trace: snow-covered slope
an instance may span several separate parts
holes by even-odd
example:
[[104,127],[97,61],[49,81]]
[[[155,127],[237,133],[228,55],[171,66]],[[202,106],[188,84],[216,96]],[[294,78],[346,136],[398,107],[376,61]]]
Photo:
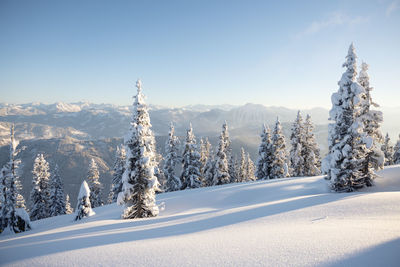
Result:
[[73,222],[73,215],[66,215],[33,222],[34,230],[21,234],[9,236],[0,236],[0,257],[2,265],[23,266],[195,266],[377,266],[400,266],[400,165],[385,169],[380,173],[383,177],[376,180],[376,186],[356,193],[330,193],[323,177],[292,178],[221,186],[161,194],[157,197],[159,205],[166,208],[156,218],[129,220],[119,219],[122,209],[114,204],[95,209],[96,215],[78,222]]

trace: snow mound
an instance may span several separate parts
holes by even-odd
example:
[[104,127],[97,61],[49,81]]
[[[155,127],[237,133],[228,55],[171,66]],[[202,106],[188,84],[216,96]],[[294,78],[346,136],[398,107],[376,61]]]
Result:
[[32,222],[33,231],[11,236],[0,236],[0,259],[3,266],[81,266],[85,265],[120,266],[303,266],[398,266],[400,261],[400,169],[400,165],[387,168],[380,172],[381,177],[376,180],[376,186],[352,193],[331,193],[323,176],[280,179],[202,188],[161,194],[157,196],[158,205],[164,206],[158,217],[130,220],[119,219],[123,209],[115,204],[95,208],[96,215],[79,222],[73,222],[73,215],[65,215]]

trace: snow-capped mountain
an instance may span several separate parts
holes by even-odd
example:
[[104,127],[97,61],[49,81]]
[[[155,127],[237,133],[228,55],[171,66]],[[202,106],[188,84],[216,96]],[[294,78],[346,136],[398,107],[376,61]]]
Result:
[[[92,104],[87,102],[69,103],[58,102],[54,104],[31,103],[27,104],[0,104],[0,125],[4,126],[0,128],[0,144],[6,144],[9,124],[16,123],[16,134],[18,139],[36,139],[69,136],[84,140],[118,137],[123,136],[129,127],[130,115],[130,107],[105,104]],[[150,106],[150,113],[153,129],[156,135],[166,135],[170,121],[174,122],[177,134],[184,135],[187,127],[191,121],[196,134],[218,133],[224,121],[228,122],[230,129],[239,129],[245,127],[261,127],[263,123],[272,124],[278,116],[283,123],[292,121],[295,117],[297,111],[281,107],[266,107],[262,105],[248,104],[238,107],[227,105],[214,106],[198,105],[179,108],[168,108],[157,106]],[[304,110],[312,116],[315,124],[327,124],[327,110],[321,109]],[[33,124],[37,133],[31,130]],[[47,133],[40,136],[40,132]],[[63,131],[60,129],[70,129]],[[40,130],[41,126],[45,129]]]

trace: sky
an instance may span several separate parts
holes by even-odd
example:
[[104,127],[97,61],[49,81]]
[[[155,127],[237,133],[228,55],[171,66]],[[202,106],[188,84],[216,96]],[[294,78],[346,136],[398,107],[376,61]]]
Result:
[[292,108],[331,107],[330,95],[339,89],[337,83],[344,70],[342,66],[350,43],[354,43],[359,62],[366,61],[370,66],[371,85],[375,88],[372,96],[380,106],[400,106],[400,0],[286,1],[224,1],[220,0],[154,1],[44,1],[0,0],[0,102],[15,103],[42,102],[47,103],[84,101],[122,105],[131,104],[137,78],[141,78],[148,103],[173,107],[198,104],[216,105],[221,104],[241,105],[251,103]]

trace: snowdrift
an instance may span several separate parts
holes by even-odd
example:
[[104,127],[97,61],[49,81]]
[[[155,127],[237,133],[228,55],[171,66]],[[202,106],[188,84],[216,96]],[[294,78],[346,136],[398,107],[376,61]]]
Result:
[[97,214],[74,223],[74,215],[60,216],[32,222],[33,230],[19,235],[0,236],[0,263],[5,266],[174,266],[341,266],[400,266],[400,165],[387,168],[380,172],[381,177],[376,180],[376,186],[353,193],[331,193],[323,177],[290,178],[196,189],[157,195],[157,202],[161,207],[165,206],[158,217],[146,219],[130,220],[120,220],[122,209],[114,204],[94,209]]

